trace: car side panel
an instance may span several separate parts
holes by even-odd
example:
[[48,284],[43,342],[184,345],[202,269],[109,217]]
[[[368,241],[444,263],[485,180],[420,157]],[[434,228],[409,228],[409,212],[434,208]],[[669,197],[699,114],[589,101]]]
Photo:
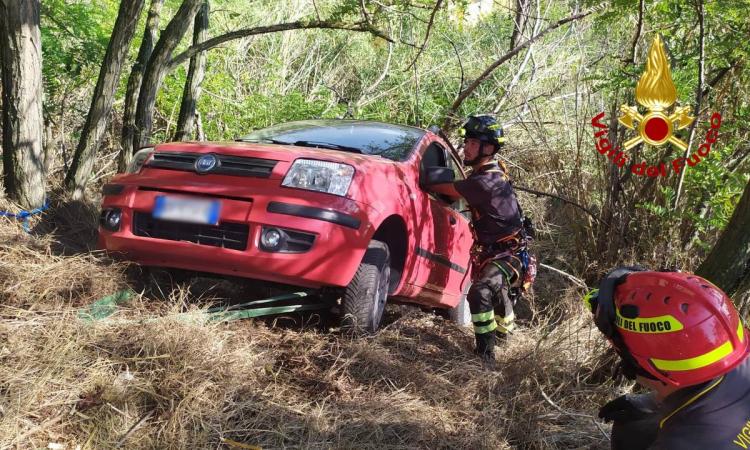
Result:
[[[451,307],[456,305],[460,298],[462,283],[465,279],[471,236],[466,219],[451,209],[446,203],[434,198],[419,187],[419,155],[436,137],[429,133],[420,143],[409,161],[385,169],[387,181],[377,177],[371,176],[361,179],[357,189],[375,210],[379,211],[383,217],[396,213],[405,219],[408,236],[408,249],[403,277],[395,295],[411,301],[437,307]],[[457,220],[454,226],[449,223],[451,215]]]

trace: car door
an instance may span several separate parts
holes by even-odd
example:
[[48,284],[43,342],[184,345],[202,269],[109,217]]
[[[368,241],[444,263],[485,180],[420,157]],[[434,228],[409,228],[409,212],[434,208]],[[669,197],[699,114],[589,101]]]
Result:
[[[446,300],[445,296],[457,295],[460,287],[454,287],[452,292],[447,292],[446,287],[459,284],[452,272],[460,272],[460,268],[452,262],[453,247],[458,239],[457,231],[459,228],[460,214],[450,209],[450,200],[441,195],[430,192],[420,184],[427,206],[424,210],[429,216],[422,223],[426,224],[420,232],[417,255],[425,259],[429,272],[423,280],[423,287],[431,292],[427,293],[434,301],[442,303]],[[433,141],[422,154],[420,165],[420,179],[424,176],[427,167],[449,167],[450,157],[445,148],[437,141]]]
[[[445,291],[450,294],[461,294],[469,281],[470,277],[467,273],[470,267],[470,252],[473,242],[473,238],[470,227],[470,212],[465,199],[461,198],[449,204],[446,212],[451,229],[451,233],[445,239],[451,239],[449,245],[450,251],[451,271]],[[452,152],[448,152],[447,159],[448,167],[453,170],[455,180],[465,179],[460,162]]]

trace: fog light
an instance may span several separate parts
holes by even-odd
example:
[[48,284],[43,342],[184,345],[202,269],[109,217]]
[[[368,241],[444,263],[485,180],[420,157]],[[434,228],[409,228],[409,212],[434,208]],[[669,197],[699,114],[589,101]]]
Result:
[[102,227],[110,231],[117,231],[120,229],[120,225],[122,216],[121,210],[117,208],[112,208],[103,210],[100,219],[100,223]]
[[281,230],[274,228],[269,228],[264,230],[261,237],[261,244],[264,249],[269,250],[276,250],[281,247],[283,239],[283,233]]

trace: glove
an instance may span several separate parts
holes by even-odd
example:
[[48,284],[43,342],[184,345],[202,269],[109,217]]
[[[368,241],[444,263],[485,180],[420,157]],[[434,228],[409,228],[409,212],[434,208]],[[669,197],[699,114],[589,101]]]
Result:
[[646,394],[636,395],[628,394],[619,397],[605,404],[599,411],[598,416],[606,422],[612,421],[622,423],[629,422],[645,418],[655,412],[657,406],[652,394]]

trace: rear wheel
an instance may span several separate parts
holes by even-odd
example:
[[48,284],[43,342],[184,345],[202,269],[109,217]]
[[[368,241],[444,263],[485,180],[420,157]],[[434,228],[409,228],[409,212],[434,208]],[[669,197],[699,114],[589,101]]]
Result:
[[383,242],[372,240],[356,273],[349,285],[345,288],[342,304],[342,329],[359,335],[373,333],[377,330],[383,315],[388,295],[390,275],[390,256],[388,246]]

